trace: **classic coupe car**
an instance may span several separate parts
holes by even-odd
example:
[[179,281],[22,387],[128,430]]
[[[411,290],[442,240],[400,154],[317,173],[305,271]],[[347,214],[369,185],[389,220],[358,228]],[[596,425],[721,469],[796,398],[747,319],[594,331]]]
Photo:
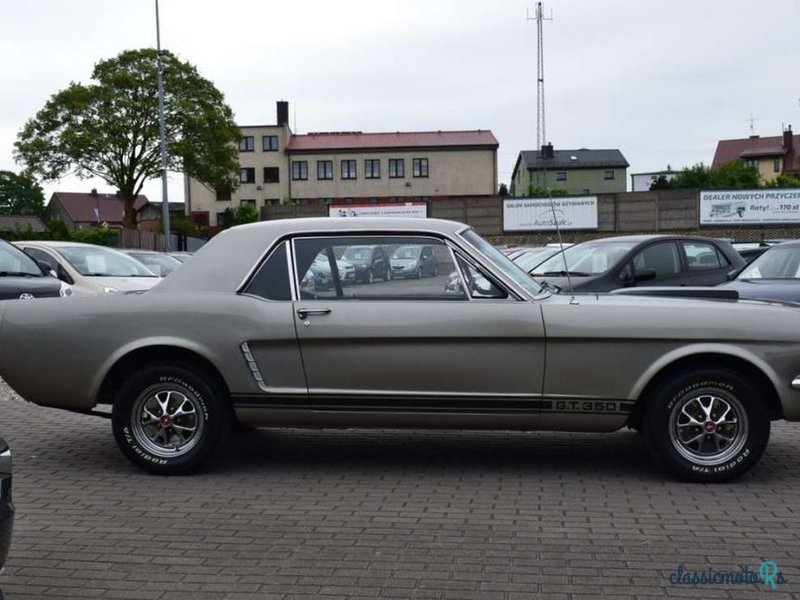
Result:
[[[153,473],[170,474],[195,469],[207,461],[232,423],[253,427],[410,427],[611,432],[627,426],[640,431],[652,453],[686,480],[716,482],[739,476],[755,465],[767,443],[772,419],[800,420],[800,315],[795,307],[756,301],[721,300],[594,294],[552,294],[466,225],[445,220],[324,218],[262,222],[235,227],[215,237],[185,264],[144,295],[111,295],[0,304],[0,376],[27,400],[42,405],[84,412],[110,404],[114,437],[125,457]],[[405,245],[434,246],[442,271],[458,273],[454,290],[445,290],[437,277],[343,286],[336,262],[348,247],[393,248]],[[334,282],[328,290],[305,290],[299,285],[312,263],[327,259]]]

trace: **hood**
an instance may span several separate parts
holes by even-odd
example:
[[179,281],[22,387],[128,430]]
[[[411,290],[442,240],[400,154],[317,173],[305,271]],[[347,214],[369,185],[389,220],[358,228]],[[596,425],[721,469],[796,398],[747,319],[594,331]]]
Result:
[[19,299],[22,294],[31,294],[34,298],[45,297],[60,297],[61,282],[57,278],[46,276],[34,277],[4,276],[0,278],[0,300]]
[[755,279],[745,280],[735,280],[716,286],[721,289],[729,289],[738,291],[741,298],[756,299],[775,300],[793,302],[800,302],[800,280],[794,279]]
[[[564,293],[569,293],[569,291],[582,292],[606,292],[614,289],[612,285],[603,286],[601,280],[604,274],[599,275],[581,276],[572,276],[572,278],[547,276],[547,277],[532,275],[533,279],[540,282],[545,282],[551,285],[556,286]],[[570,289],[570,283],[573,285]]]

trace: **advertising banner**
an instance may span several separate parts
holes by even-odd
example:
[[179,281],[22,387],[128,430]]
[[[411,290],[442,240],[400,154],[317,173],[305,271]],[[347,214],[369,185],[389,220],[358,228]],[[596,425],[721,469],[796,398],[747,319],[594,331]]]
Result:
[[396,217],[427,218],[427,202],[407,202],[399,203],[383,203],[379,204],[375,203],[361,204],[338,204],[329,206],[329,217]]
[[700,192],[700,225],[737,224],[800,223],[800,189],[756,189],[754,190],[713,190]]
[[503,229],[507,232],[536,231],[555,231],[557,227],[561,230],[596,230],[598,226],[598,208],[596,196],[581,196],[579,197],[564,197],[544,198],[540,197],[510,198],[504,200],[503,207]]

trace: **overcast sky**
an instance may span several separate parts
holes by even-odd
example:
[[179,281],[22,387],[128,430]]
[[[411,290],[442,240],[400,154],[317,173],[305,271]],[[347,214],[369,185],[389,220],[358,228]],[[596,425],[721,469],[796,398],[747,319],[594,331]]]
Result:
[[[453,129],[490,129],[499,141],[499,180],[508,183],[518,152],[536,147],[536,25],[525,16],[536,4],[526,0],[224,0],[160,0],[162,46],[194,65],[224,93],[240,124],[275,124],[275,100],[289,100],[291,128],[297,133],[316,131],[417,131]],[[543,4],[553,20],[544,23],[547,137],[557,148],[619,148],[631,165],[629,173],[711,162],[718,139],[749,136],[751,125],[762,136],[780,135],[783,123],[800,132],[800,46],[798,42],[800,0],[552,0]],[[0,170],[19,170],[11,155],[17,132],[53,94],[74,81],[88,83],[93,64],[129,48],[155,47],[155,0],[0,0]],[[47,198],[54,191],[114,191],[104,182],[69,178],[44,185]],[[170,200],[183,200],[181,177],[170,178]],[[160,184],[152,181],[144,189],[151,200],[161,200]]]

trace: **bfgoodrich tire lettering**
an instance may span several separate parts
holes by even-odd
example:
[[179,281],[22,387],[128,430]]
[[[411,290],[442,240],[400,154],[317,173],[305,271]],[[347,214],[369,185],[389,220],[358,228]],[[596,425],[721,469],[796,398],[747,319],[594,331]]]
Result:
[[125,456],[140,468],[158,474],[171,474],[189,471],[200,466],[207,460],[228,427],[228,412],[223,404],[222,394],[208,378],[189,365],[158,364],[146,368],[130,377],[121,387],[116,397],[112,413],[112,427],[116,442]]
[[720,482],[738,477],[750,469],[761,456],[769,439],[770,421],[761,395],[751,382],[734,372],[723,368],[710,368],[678,373],[650,399],[643,420],[645,438],[653,455],[664,462],[682,478],[700,482]]

